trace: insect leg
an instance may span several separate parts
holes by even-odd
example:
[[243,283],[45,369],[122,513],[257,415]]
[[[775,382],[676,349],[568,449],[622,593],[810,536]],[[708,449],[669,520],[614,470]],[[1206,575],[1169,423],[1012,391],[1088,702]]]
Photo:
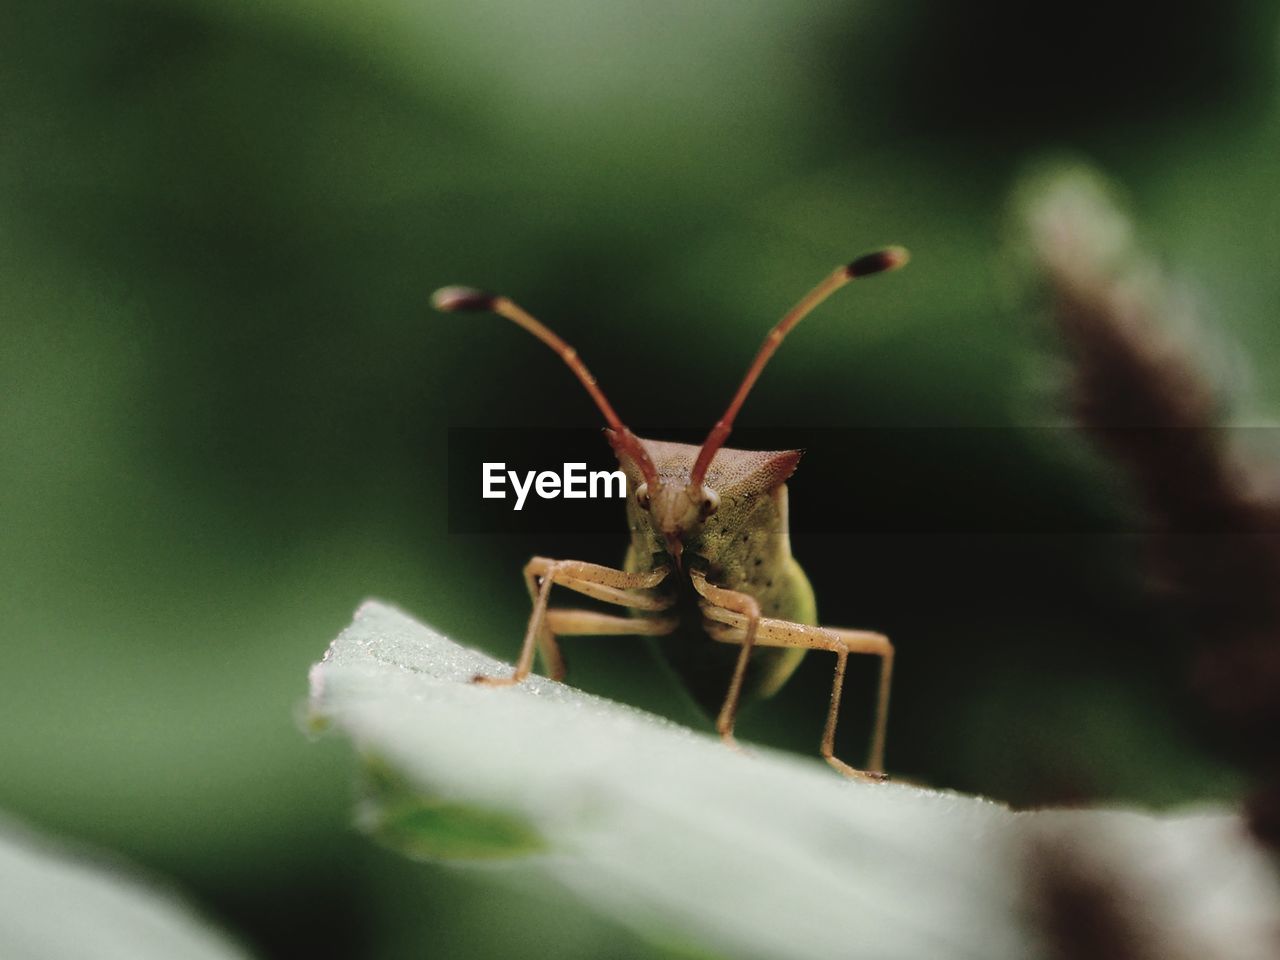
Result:
[[596,599],[638,609],[660,610],[672,606],[672,598],[639,592],[659,585],[668,575],[669,569],[665,567],[645,572],[632,573],[588,562],[533,557],[525,567],[526,580],[532,577],[544,582],[549,576],[557,583]]
[[691,579],[697,592],[704,598],[703,609],[720,608],[734,613],[743,618],[745,626],[741,643],[742,649],[737,660],[727,695],[716,722],[716,728],[726,743],[734,744],[733,731],[747,667],[755,641],[757,625],[760,621],[760,608],[755,598],[749,595],[710,584],[701,571],[691,571]]
[[557,583],[594,598],[632,608],[648,610],[661,610],[671,605],[672,599],[644,592],[661,583],[668,573],[666,568],[640,573],[632,573],[582,561],[562,561],[536,556],[525,567],[524,576],[532,598],[533,606],[522,648],[513,673],[508,677],[476,677],[474,682],[492,685],[508,685],[520,682],[531,672],[535,650],[541,649],[550,674],[555,678],[563,677],[564,663],[554,638],[555,631],[547,628],[548,604],[551,587]]
[[[864,779],[882,779],[883,758],[894,650],[889,638],[875,632],[806,625],[770,618],[761,618],[757,626],[753,643],[764,646],[797,647],[835,652],[837,659],[829,709],[821,744],[821,755],[834,767],[849,776]],[[847,659],[850,653],[872,654],[882,659],[874,729],[867,771],[857,770],[834,756],[834,741]],[[707,630],[713,638],[722,642],[742,644],[746,642],[747,619],[740,614],[723,608],[706,607],[703,614],[712,621]]]
[[[551,679],[559,681],[565,677],[566,665],[559,646],[552,631],[544,627],[538,631],[536,642],[537,650],[541,657],[545,671]],[[536,607],[540,590],[539,575],[534,568],[534,564],[531,562],[524,567],[523,574],[532,604]]]
[[556,640],[563,636],[660,636],[670,633],[678,626],[679,620],[675,617],[632,617],[611,615],[591,610],[579,609],[547,608],[538,643],[538,651],[541,655],[549,677],[555,680],[563,680],[565,673],[565,665]]
[[546,627],[557,636],[665,635],[675,629],[679,621],[676,617],[644,618],[618,616],[582,609],[551,608],[547,610]]

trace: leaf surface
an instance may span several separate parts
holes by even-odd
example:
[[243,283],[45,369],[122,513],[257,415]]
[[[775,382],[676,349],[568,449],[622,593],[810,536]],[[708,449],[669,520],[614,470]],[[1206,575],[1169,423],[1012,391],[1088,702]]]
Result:
[[1216,956],[1262,957],[1249,945],[1267,945],[1277,927],[1280,891],[1264,857],[1253,849],[1234,814],[1209,811],[1168,818],[1117,810],[1019,814],[989,800],[897,784],[871,785],[846,781],[821,763],[762,749],[739,755],[711,737],[538,676],[508,689],[472,685],[471,677],[511,669],[486,655],[464,648],[391,607],[370,601],[311,672],[311,719],[316,727],[334,726],[349,736],[366,762],[368,788],[357,819],[384,841],[416,856],[462,859],[509,857],[532,863],[596,909],[656,939],[720,955],[769,958],[1023,958],[1044,951],[1044,869],[1063,862],[1143,905],[1143,912],[1178,949],[1213,949]]

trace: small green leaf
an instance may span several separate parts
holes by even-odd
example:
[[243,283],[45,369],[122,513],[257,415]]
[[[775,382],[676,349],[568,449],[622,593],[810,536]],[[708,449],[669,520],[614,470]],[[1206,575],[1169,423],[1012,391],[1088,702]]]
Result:
[[433,860],[468,860],[519,857],[544,850],[545,845],[536,830],[525,821],[515,816],[462,803],[453,803],[426,795],[395,774],[385,762],[369,757],[365,764],[365,790],[357,814],[358,824],[382,843],[414,859]]

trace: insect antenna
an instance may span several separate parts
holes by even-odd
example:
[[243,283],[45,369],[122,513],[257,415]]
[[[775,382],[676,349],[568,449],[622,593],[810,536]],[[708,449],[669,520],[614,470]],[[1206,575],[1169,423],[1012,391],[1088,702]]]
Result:
[[807,293],[770,331],[745,376],[725,413],[712,428],[702,446],[690,476],[690,487],[700,488],[710,464],[731,433],[734,421],[752,387],[786,335],[803,319],[838,289],[855,279],[899,268],[907,263],[909,255],[905,248],[895,246],[861,256],[850,263],[839,267]]
[[432,306],[443,312],[491,312],[513,321],[552,349],[567,365],[580,381],[596,404],[615,436],[614,443],[627,451],[636,462],[651,487],[657,486],[658,479],[656,468],[640,441],[619,418],[591,373],[574,348],[509,298],[466,287],[455,286],[438,289],[431,297]]

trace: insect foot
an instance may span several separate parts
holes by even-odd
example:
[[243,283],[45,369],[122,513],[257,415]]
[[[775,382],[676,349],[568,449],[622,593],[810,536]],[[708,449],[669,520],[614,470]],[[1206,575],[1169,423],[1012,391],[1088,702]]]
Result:
[[471,684],[503,687],[516,685],[523,679],[514,675],[499,677],[477,674],[471,678]]
[[824,757],[828,763],[847,778],[861,782],[878,783],[888,782],[890,778],[886,773],[860,770],[855,768],[833,756]]

